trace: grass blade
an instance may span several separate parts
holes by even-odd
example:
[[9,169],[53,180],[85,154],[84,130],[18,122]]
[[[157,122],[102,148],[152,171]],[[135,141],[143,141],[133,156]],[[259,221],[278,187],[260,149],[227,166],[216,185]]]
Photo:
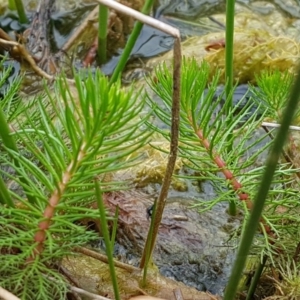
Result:
[[118,285],[117,278],[114,265],[113,256],[113,251],[108,228],[107,224],[106,213],[103,201],[102,194],[100,187],[97,181],[95,181],[95,188],[96,198],[98,206],[100,217],[100,221],[103,234],[103,236],[106,248],[106,252],[108,259],[110,274],[113,286],[115,297],[116,300],[120,300],[120,297]]

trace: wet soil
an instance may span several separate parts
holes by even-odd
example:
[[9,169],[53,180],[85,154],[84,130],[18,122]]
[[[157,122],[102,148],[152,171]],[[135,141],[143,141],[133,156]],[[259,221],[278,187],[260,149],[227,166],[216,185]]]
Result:
[[[227,205],[217,205],[211,210],[200,214],[197,209],[191,207],[198,201],[191,198],[185,198],[186,194],[178,193],[177,196],[168,197],[154,253],[154,262],[158,267],[162,275],[180,281],[201,291],[208,291],[214,294],[222,295],[230,272],[236,246],[235,241],[230,241],[230,233],[239,226],[239,217],[231,218],[226,212]],[[144,246],[150,223],[146,212],[148,207],[153,204],[154,199],[141,190],[112,193],[105,195],[105,202],[113,213],[116,206],[120,207],[117,240],[117,244],[115,248],[116,257],[122,261],[138,266],[140,256]],[[172,195],[177,194],[174,190]]]

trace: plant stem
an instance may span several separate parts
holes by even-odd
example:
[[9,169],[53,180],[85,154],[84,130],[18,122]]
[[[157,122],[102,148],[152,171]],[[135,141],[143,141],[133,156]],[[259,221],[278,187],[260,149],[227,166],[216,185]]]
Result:
[[[139,21],[137,21],[127,42],[119,61],[110,79],[110,84],[114,83],[118,79],[122,72],[125,66],[133,48],[138,37],[142,29],[143,25],[143,23]],[[154,2],[154,0],[146,0],[141,12],[144,14],[149,14],[151,8]]]
[[265,171],[261,180],[257,195],[256,195],[252,212],[245,228],[238,251],[236,260],[233,267],[232,271],[225,293],[224,300],[231,300],[235,298],[238,285],[237,283],[241,277],[250,248],[259,223],[266,199],[268,195],[268,192],[272,183],[272,179],[275,172],[278,160],[282,152],[283,147],[288,135],[289,127],[293,119],[293,117],[300,99],[300,65],[298,69],[299,70],[292,88],[288,102],[284,112],[282,121],[270,152],[267,159]]
[[[235,0],[228,0],[226,3],[226,30],[225,53],[225,71],[226,93],[226,98],[230,101],[227,101],[226,105],[226,109],[225,111],[227,116],[228,124],[228,128],[232,122],[232,117],[230,117],[230,112],[233,106],[233,50],[234,44],[233,46],[234,34],[234,14]],[[236,205],[234,201],[229,201],[229,215],[236,215]],[[228,152],[232,151],[232,133],[228,137]]]
[[113,222],[113,226],[112,230],[111,239],[110,238],[111,242],[112,248],[114,248],[115,241],[117,229],[119,213],[119,207],[117,204],[114,217]]
[[226,4],[226,29],[225,52],[225,71],[226,93],[226,97],[231,98],[231,99],[232,100],[227,102],[227,108],[226,113],[228,114],[233,105],[232,98],[232,94],[231,94],[233,86],[233,65],[234,31],[234,11],[235,0],[228,0]]
[[107,30],[108,12],[108,8],[104,5],[99,4],[99,10],[98,19],[99,17],[98,24],[98,61],[99,65],[100,65],[106,62],[107,57],[106,52],[107,54]]
[[8,8],[11,10],[16,10],[16,5],[14,0],[8,0]]
[[18,13],[20,23],[23,24],[28,23],[28,19],[25,12],[24,6],[22,2],[22,0],[13,0],[15,1],[15,5]]
[[253,299],[253,296],[255,292],[257,285],[262,273],[268,258],[266,254],[265,256],[264,254],[262,262],[259,262],[259,265],[258,265],[254,275],[251,281],[251,283],[248,291],[246,300],[250,300]]
[[233,200],[229,200],[229,205],[228,212],[231,216],[235,216],[237,214],[237,210],[235,202]]
[[[171,128],[171,133],[170,150],[169,157],[165,174],[164,179],[159,196],[157,200],[156,208],[156,212],[153,217],[154,221],[153,229],[153,233],[148,232],[146,243],[143,252],[140,264],[140,268],[144,268],[147,259],[145,258],[149,257],[149,262],[153,251],[157,236],[165,205],[168,192],[170,185],[177,156],[178,143],[179,137],[180,106],[181,84],[181,53],[180,36],[179,31],[177,36],[174,41],[174,55],[173,86],[172,105]],[[147,249],[150,249],[150,256],[149,254]]]
[[56,210],[57,206],[66,190],[69,183],[78,167],[85,156],[86,152],[86,148],[87,144],[83,143],[80,147],[76,157],[74,159],[68,166],[65,171],[62,175],[61,181],[57,184],[57,188],[53,191],[50,197],[47,205],[43,213],[44,218],[40,221],[38,225],[38,229],[35,234],[34,241],[36,245],[33,250],[31,254],[27,259],[27,262],[33,262],[37,256],[41,254],[44,249],[44,245],[47,238],[47,234]]
[[6,185],[1,176],[0,179],[0,203],[8,205],[10,207],[15,207],[15,205],[10,195]]
[[[228,181],[239,198],[240,201],[244,201],[248,210],[252,211],[254,205],[252,200],[250,199],[249,194],[243,191],[243,187],[232,171],[228,168],[226,164],[217,152],[212,152],[212,157],[213,161]],[[191,126],[194,128],[195,133],[198,137],[201,143],[209,153],[211,146],[209,140],[205,138],[203,134],[202,129],[197,127],[193,127],[193,122],[191,118],[190,119]],[[271,244],[272,243],[272,239],[276,239],[276,235],[272,231],[270,227],[262,217],[260,220],[264,230],[268,236]]]
[[[18,153],[18,150],[15,141],[10,132],[9,126],[6,120],[6,118],[2,109],[0,107],[0,128],[1,128],[0,132],[0,136],[2,139],[3,145],[7,148],[14,151],[14,152]],[[27,192],[26,188],[24,188],[24,191],[29,202],[33,204],[36,203],[36,199]],[[20,179],[23,184],[24,182],[24,186],[29,186],[28,181],[28,179],[20,175]],[[8,192],[9,191],[5,192],[3,189],[2,192],[2,196],[6,195],[6,200],[8,205],[10,205],[12,200],[7,198]],[[21,168],[20,164],[19,164],[18,160],[13,158],[16,168]]]
[[110,274],[113,286],[115,297],[116,300],[120,300],[119,288],[118,285],[117,278],[114,265],[113,254],[113,250],[108,228],[107,224],[105,207],[104,206],[102,197],[102,193],[100,189],[100,187],[97,181],[95,181],[95,186],[96,198],[98,206],[100,217],[101,229],[102,227],[103,236],[106,248],[106,252],[108,260],[110,272]]
[[[145,287],[146,285],[147,272],[148,268],[149,260],[151,256],[151,252],[150,245],[151,247],[150,243],[146,243],[146,245],[147,249],[145,249],[146,253],[145,258],[145,265],[143,271],[142,287]],[[154,221],[154,217],[156,212],[156,206],[157,200],[155,200],[153,207],[153,211],[152,213],[150,226],[148,234],[149,236],[153,236]]]

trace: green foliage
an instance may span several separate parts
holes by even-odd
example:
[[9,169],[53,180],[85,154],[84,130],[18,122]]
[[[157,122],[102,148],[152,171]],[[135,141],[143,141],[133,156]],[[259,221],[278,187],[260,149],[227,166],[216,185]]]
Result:
[[16,5],[14,0],[8,0],[8,8],[11,10],[16,10]]
[[[149,133],[145,131],[143,124],[148,116],[140,120],[139,115],[144,105],[144,100],[138,100],[132,89],[122,90],[119,83],[109,86],[108,80],[98,71],[94,74],[89,73],[85,79],[77,73],[75,77],[75,84],[71,83],[63,76],[57,79],[54,90],[46,89],[44,95],[31,100],[22,99],[10,91],[18,89],[19,82],[13,82],[6,95],[15,95],[0,102],[1,107],[5,114],[12,132],[9,137],[15,140],[17,151],[6,146],[5,141],[1,139],[1,176],[9,188],[8,192],[15,205],[1,205],[0,234],[0,285],[24,299],[63,299],[67,289],[67,284],[55,269],[59,261],[76,247],[98,238],[97,234],[80,225],[80,221],[86,218],[97,220],[99,212],[89,207],[95,202],[95,177],[101,186],[102,191],[120,189],[125,184],[110,181],[110,173],[136,163],[136,159],[127,156],[146,143]],[[34,196],[35,202],[29,202],[26,195]],[[26,178],[26,182],[19,179]]]
[[[209,84],[209,66],[204,62],[199,66],[194,60],[185,60],[182,69],[182,83],[180,133],[180,156],[184,158],[187,165],[197,173],[202,175],[197,179],[210,179],[215,185],[216,189],[220,191],[220,198],[198,204],[204,209],[209,209],[219,201],[228,201],[228,182],[218,174],[221,168],[216,163],[216,158],[221,158],[233,173],[247,188],[249,194],[254,193],[253,181],[258,182],[262,171],[261,167],[250,171],[251,166],[259,163],[259,159],[262,154],[269,146],[270,140],[266,142],[267,134],[263,132],[258,138],[253,138],[253,133],[259,125],[263,117],[258,118],[256,113],[258,108],[253,112],[254,103],[249,103],[240,110],[240,103],[230,109],[230,117],[226,113],[226,104],[228,100],[222,100],[224,93],[217,98],[214,96],[218,85],[218,73]],[[171,100],[172,76],[170,71],[165,65],[157,69],[155,75],[159,83],[150,82],[152,90],[163,100],[163,107],[157,106],[155,102],[149,98],[149,103],[154,110],[156,115],[161,121],[170,126],[169,116],[171,109]],[[149,126],[168,138],[168,132],[149,124]],[[228,153],[228,147],[232,142],[234,146]],[[223,125],[231,119],[229,127]],[[227,139],[234,133],[232,140]],[[204,144],[207,143],[207,149]]]
[[[182,71],[182,81],[179,155],[183,158],[187,166],[194,171],[194,175],[184,177],[200,180],[210,180],[214,185],[217,196],[211,200],[199,201],[198,207],[203,211],[211,208],[221,201],[234,201],[245,216],[242,226],[242,237],[247,246],[241,257],[245,258],[251,244],[246,233],[250,225],[253,232],[257,232],[257,223],[247,224],[252,209],[262,198],[256,193],[264,175],[263,161],[274,142],[265,131],[258,129],[265,116],[261,112],[261,101],[254,101],[251,97],[245,106],[244,99],[231,108],[228,115],[226,111],[228,99],[223,94],[218,97],[215,96],[218,83],[218,74],[209,82],[209,67],[204,61],[200,66],[193,60],[186,59],[183,64]],[[261,219],[261,210],[256,217],[256,222],[260,222],[261,234],[256,235],[256,241],[252,249],[253,253],[269,256],[274,266],[278,249],[284,249],[285,255],[291,256],[296,246],[295,237],[299,227],[299,218],[296,216],[299,210],[298,189],[295,189],[293,183],[295,179],[294,174],[297,170],[292,169],[288,164],[273,162],[269,161],[273,169],[274,174],[269,175],[270,190],[265,200],[265,208]],[[172,108],[172,72],[164,65],[157,68],[155,72],[154,80],[150,79],[150,85],[155,94],[161,99],[163,104],[159,105],[148,95],[148,102],[157,117],[168,126],[171,125],[169,116]],[[169,139],[169,132],[149,123],[149,127]],[[228,146],[232,142],[233,148],[228,152]],[[282,210],[289,212],[283,216]],[[235,281],[240,277],[240,272]],[[232,295],[228,299],[234,299]]]
[[[270,72],[265,71],[260,73],[260,75],[256,77],[258,88],[251,88],[256,97],[253,99],[259,99],[261,106],[261,110],[266,112],[266,116],[276,121],[280,121],[282,117],[282,114],[287,102],[293,82],[294,77],[290,72],[281,73],[280,71]],[[299,108],[296,113],[297,118],[300,113]]]
[[[9,125],[6,121],[12,120],[18,113],[18,108],[13,108],[14,106],[18,107],[18,105],[12,105],[16,102],[15,95],[20,83],[20,79],[17,79],[12,85],[11,87],[6,89],[4,98],[2,101],[2,107],[0,107],[0,124],[1,128],[0,135],[4,146],[8,149],[18,153],[17,146],[14,139],[10,133]],[[0,183],[1,187],[0,192],[1,196],[0,203],[6,204],[10,206],[14,206],[13,202],[1,177]],[[19,178],[23,183],[25,187],[24,190],[28,199],[31,203],[35,202],[35,198],[29,194],[26,187],[28,184],[28,178],[21,175]],[[3,86],[5,82],[8,78],[11,70],[11,68],[4,69],[3,73],[0,79],[0,86]],[[13,155],[10,155],[13,160],[16,167],[20,170],[21,166],[18,160],[14,159]],[[3,62],[0,62],[0,70],[3,66]],[[9,150],[7,154],[12,154]]]
[[299,268],[299,264],[298,260],[294,258],[292,259],[293,260],[289,259],[287,261],[283,259],[279,264],[279,269],[281,277],[282,275],[282,280],[280,281],[276,281],[276,285],[278,289],[282,292],[286,299],[296,300],[299,299],[300,295],[300,285]]

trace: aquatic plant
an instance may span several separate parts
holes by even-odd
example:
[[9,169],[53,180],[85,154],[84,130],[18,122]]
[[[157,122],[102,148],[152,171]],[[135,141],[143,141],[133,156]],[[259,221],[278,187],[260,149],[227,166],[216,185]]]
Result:
[[[56,80],[54,91],[46,89],[46,93],[28,102],[22,101],[16,94],[20,81],[14,81],[5,94],[4,100],[0,102],[2,112],[5,116],[1,121],[1,127],[5,126],[10,128],[10,135],[5,135],[1,130],[1,178],[3,179],[1,193],[0,246],[0,285],[24,299],[64,299],[69,286],[57,270],[59,260],[79,246],[98,238],[97,233],[87,229],[79,223],[86,218],[93,220],[99,219],[99,211],[92,209],[91,204],[96,201],[95,190],[95,177],[103,192],[122,187],[122,183],[110,181],[107,177],[109,173],[132,165],[136,159],[123,159],[146,143],[149,133],[142,128],[147,116],[140,120],[139,116],[144,104],[143,100],[137,101],[132,89],[124,92],[118,82],[110,86],[107,78],[97,72],[93,76],[90,72],[84,80],[78,73],[75,77],[75,83],[69,83],[63,75]],[[11,70],[7,69],[2,76],[6,77]],[[16,147],[9,147],[12,139]],[[27,195],[31,196],[34,200],[28,201]],[[8,188],[9,182],[15,188]],[[98,199],[100,191],[96,188]],[[8,195],[10,200],[3,198]]]
[[[185,176],[184,178],[203,180],[211,180],[219,196],[209,201],[199,201],[200,212],[206,210],[223,201],[234,201],[238,208],[246,216],[242,225],[242,241],[238,255],[238,261],[232,276],[235,286],[239,279],[248,253],[251,247],[250,236],[252,239],[257,229],[257,222],[262,234],[256,237],[255,252],[259,251],[263,255],[270,257],[272,264],[276,265],[274,256],[284,248],[287,256],[291,256],[297,245],[295,240],[283,246],[281,241],[294,230],[297,219],[292,216],[300,205],[295,201],[298,190],[292,183],[296,184],[293,178],[298,171],[288,163],[277,163],[285,138],[283,133],[279,131],[281,142],[279,146],[270,137],[270,132],[262,132],[253,140],[253,136],[268,114],[273,114],[272,105],[275,100],[268,97],[267,82],[273,81],[270,76],[276,79],[277,75],[264,74],[260,80],[261,85],[257,93],[264,94],[264,103],[249,98],[246,104],[243,98],[231,108],[228,115],[226,104],[229,100],[223,93],[216,94],[219,76],[215,76],[210,83],[209,76],[210,72],[208,64],[204,61],[200,66],[192,59],[185,59],[183,65],[181,77],[182,82],[181,101],[179,155],[190,169],[201,175]],[[149,81],[151,88],[162,100],[164,105],[160,106],[148,95],[148,102],[158,118],[168,126],[172,125],[168,117],[172,109],[171,95],[172,79],[171,71],[163,64],[155,70],[155,74]],[[294,207],[294,212],[289,211],[289,215],[283,217],[294,221],[282,226],[283,215],[278,211],[278,207]],[[260,156],[269,149],[275,148],[277,152],[275,156],[271,151],[265,171]],[[149,127],[168,139],[170,133],[148,122]],[[233,299],[236,291],[231,280],[226,293],[226,299]],[[271,190],[267,189],[256,194],[262,179],[266,180],[266,176],[268,180],[264,187],[272,185]],[[286,79],[282,86],[289,86],[291,77],[282,75],[281,80]],[[262,201],[266,201],[263,216],[261,213],[263,208]],[[280,85],[278,85],[273,94],[279,93]],[[228,151],[228,143],[232,143],[232,150]],[[292,111],[289,111],[289,122],[291,122]],[[286,98],[281,98],[281,103],[285,103]],[[296,107],[294,102],[293,112]],[[275,157],[276,161],[271,160]]]
[[[120,187],[119,183],[107,182],[105,174],[129,166],[132,162],[123,159],[146,142],[148,134],[142,128],[147,118],[134,123],[144,103],[135,103],[136,97],[131,89],[127,95],[122,92],[119,82],[114,83],[121,74],[123,67],[119,67],[110,82],[97,72],[94,79],[90,73],[86,79],[76,75],[75,97],[69,83],[63,76],[56,81],[55,96],[48,89],[45,96],[25,105],[15,97],[19,82],[13,83],[1,105],[3,112],[0,116],[1,128],[7,129],[0,133],[3,144],[1,161],[7,167],[1,169],[0,192],[2,206],[0,223],[1,275],[0,284],[24,298],[39,297],[43,299],[63,298],[69,287],[57,270],[57,262],[76,247],[97,238],[96,234],[77,224],[82,219],[88,217],[92,219],[100,218],[98,212],[86,207],[94,201],[98,201],[104,237],[117,299],[119,298],[116,278],[113,267],[112,252],[114,237],[110,238],[106,227],[105,212],[102,203],[102,192]],[[233,299],[247,254],[252,248],[264,258],[269,257],[273,265],[277,265],[274,257],[280,252],[289,257],[294,249],[295,223],[297,225],[298,187],[293,179],[296,170],[288,164],[277,163],[299,95],[294,87],[288,106],[283,101],[288,97],[292,76],[283,77],[281,73],[269,74],[257,78],[260,89],[253,88],[252,93],[262,101],[244,106],[241,101],[234,106],[232,102],[232,58],[233,50],[230,42],[234,26],[227,26],[229,37],[226,43],[227,62],[225,79],[229,81],[224,92],[215,97],[220,76],[218,72],[211,82],[210,71],[206,62],[199,65],[193,60],[185,60],[180,79],[172,75],[169,68],[161,66],[155,71],[155,77],[149,79],[152,89],[163,101],[165,106],[161,108],[149,97],[148,102],[159,119],[174,129],[170,133],[148,123],[148,127],[174,142],[171,137],[177,136],[178,118],[169,119],[174,110],[174,85],[179,93],[182,78],[180,138],[179,152],[189,168],[194,169],[197,174],[191,178],[210,179],[220,195],[215,200],[199,203],[200,212],[222,201],[230,201],[242,211],[245,217],[242,227],[242,240],[232,275],[226,290],[225,299]],[[147,263],[151,258],[169,184],[166,179],[150,229],[141,265],[144,266],[144,284],[146,281]],[[280,121],[285,109],[286,113],[275,143],[271,139],[262,147],[258,144],[271,135],[267,131],[252,143],[247,143],[266,117]],[[297,273],[283,267],[280,272],[284,280],[278,287],[286,291],[287,296],[298,291]],[[255,166],[261,153],[269,149],[273,150],[265,168],[261,166]],[[17,190],[8,189],[6,183],[9,179],[17,185]],[[172,144],[170,157],[176,158],[177,143]],[[260,234],[256,238],[256,243],[250,248],[259,222]],[[129,55],[133,41],[124,53]],[[121,59],[120,66],[128,61],[126,57]],[[280,209],[289,211],[283,218]],[[171,179],[172,167],[165,178]],[[233,19],[233,9],[227,8]],[[289,284],[293,289],[286,289]]]
[[[247,219],[253,210],[253,219],[258,219],[250,225],[253,234],[256,230],[255,222],[260,222],[263,239],[261,246],[262,253],[267,252],[273,263],[272,254],[278,250],[278,245],[275,241],[279,238],[279,229],[271,216],[266,213],[261,217],[261,211],[255,213],[255,204],[254,200],[257,187],[263,175],[264,168],[260,167],[250,170],[251,166],[255,165],[259,155],[271,146],[271,141],[257,151],[253,152],[250,157],[245,154],[255,147],[271,133],[266,133],[249,145],[245,143],[253,134],[262,122],[265,111],[260,116],[258,107],[253,113],[253,104],[240,109],[232,104],[233,82],[232,66],[233,62],[233,46],[234,0],[227,5],[228,24],[227,31],[226,54],[227,60],[225,73],[226,83],[225,104],[222,95],[215,99],[216,84],[220,78],[214,77],[210,85],[207,69],[204,63],[199,67],[193,68],[193,62],[187,62],[185,66],[188,72],[182,72],[183,84],[182,82],[181,104],[183,108],[181,115],[184,119],[183,126],[181,120],[181,140],[180,153],[188,162],[188,167],[194,167],[196,171],[202,173],[201,179],[211,179],[219,191],[220,197],[204,204],[204,209],[208,209],[222,200],[230,201],[231,213],[233,213],[236,202],[243,209]],[[171,95],[172,80],[168,68],[165,66],[158,70],[151,82],[152,88],[163,100],[166,106],[162,109],[158,108],[155,103],[149,100],[158,117],[170,127],[174,125],[169,119],[173,106]],[[287,184],[286,175],[290,176],[295,171],[283,164],[276,169],[276,176],[272,182],[274,186],[274,193],[271,192],[270,202],[268,208],[278,207],[278,203],[272,203],[273,197],[280,199],[280,203],[287,201],[286,197],[288,196],[289,206],[293,203],[293,198],[297,194],[297,190],[290,189],[278,190],[278,185]],[[236,283],[234,288],[230,284],[226,291],[228,299],[232,299],[236,292],[237,282],[240,277],[245,262],[246,252],[250,250],[251,242],[242,242],[243,254],[236,263],[236,267],[239,271],[233,273],[231,281]],[[156,237],[157,231],[153,233],[153,223],[152,221],[141,263],[142,267],[151,254]],[[148,124],[152,128],[168,138],[170,134]],[[223,173],[225,180],[216,174],[219,170]],[[244,221],[243,230],[249,229]],[[159,225],[161,219],[157,218],[155,222]],[[228,189],[227,182],[231,185],[233,189]],[[236,194],[241,201],[240,203],[236,201]],[[195,153],[201,153],[200,157],[195,157]],[[158,211],[163,211],[163,205]],[[208,86],[208,91],[203,90]],[[271,166],[276,168],[276,163]],[[226,123],[226,127],[221,126]]]

